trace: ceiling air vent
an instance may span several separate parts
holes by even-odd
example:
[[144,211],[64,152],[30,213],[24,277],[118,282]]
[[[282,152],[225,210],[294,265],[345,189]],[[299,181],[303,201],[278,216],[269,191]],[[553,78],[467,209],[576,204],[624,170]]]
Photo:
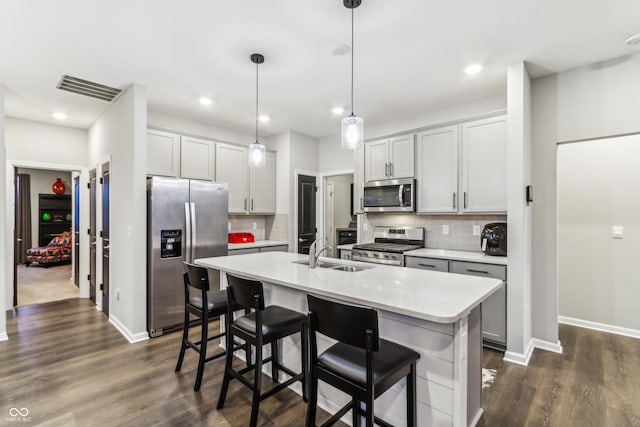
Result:
[[56,88],[74,93],[91,97],[110,102],[114,100],[123,92],[122,90],[97,83],[85,80],[69,75],[62,75],[56,86]]

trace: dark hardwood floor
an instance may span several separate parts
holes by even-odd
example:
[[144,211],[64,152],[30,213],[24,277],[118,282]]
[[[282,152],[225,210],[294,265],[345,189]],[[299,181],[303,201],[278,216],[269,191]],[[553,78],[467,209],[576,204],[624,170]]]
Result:
[[[87,300],[72,299],[35,306],[21,307],[8,315],[7,328],[10,340],[0,343],[0,425],[7,423],[10,408],[28,408],[31,425],[71,426],[152,425],[181,425],[247,426],[249,417],[251,393],[236,381],[232,382],[224,410],[216,410],[224,360],[216,360],[206,365],[202,389],[197,393],[192,390],[195,378],[196,354],[188,351],[181,373],[174,373],[180,338],[179,334],[170,334],[134,345],[129,344]],[[478,425],[485,426],[640,426],[640,340],[561,325],[560,336],[564,349],[563,355],[535,350],[528,368],[502,362],[502,354],[486,350],[484,354],[484,367],[498,369],[495,381],[484,393],[485,414]],[[306,405],[295,392],[286,390],[261,402],[259,424],[263,426],[299,426],[304,424]],[[318,422],[325,420],[329,415],[319,410]]]

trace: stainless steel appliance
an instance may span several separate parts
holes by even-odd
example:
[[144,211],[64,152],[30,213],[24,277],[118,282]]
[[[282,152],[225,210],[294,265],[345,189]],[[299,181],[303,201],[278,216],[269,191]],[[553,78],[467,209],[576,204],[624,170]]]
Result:
[[503,256],[507,256],[507,223],[490,223],[485,225],[481,233],[481,249],[486,255]]
[[[147,181],[148,247],[147,252],[147,326],[151,337],[161,336],[163,332],[178,326],[183,322],[184,312],[183,261],[193,262],[194,259],[208,257],[228,255],[228,184],[222,183],[161,177],[150,177]],[[210,278],[210,284],[214,289],[219,287],[219,278],[213,274]]]
[[418,227],[374,227],[374,242],[362,244],[354,245],[352,251],[352,260],[382,264],[400,266],[404,266],[403,253],[412,250],[423,248],[425,244],[425,232],[424,228]]
[[355,244],[357,241],[357,230],[354,228],[337,228],[336,231],[336,246],[348,244]]
[[411,178],[406,179],[386,180],[368,182],[364,183],[363,192],[364,190],[363,205],[364,212],[415,212],[416,186],[416,180]]

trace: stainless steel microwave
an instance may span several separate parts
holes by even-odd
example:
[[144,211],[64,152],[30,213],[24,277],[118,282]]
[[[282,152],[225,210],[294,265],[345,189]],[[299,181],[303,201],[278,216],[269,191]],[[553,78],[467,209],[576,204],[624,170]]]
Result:
[[406,179],[384,180],[368,182],[364,183],[363,211],[367,212],[415,212],[415,200],[416,194],[415,190],[416,182],[412,177]]

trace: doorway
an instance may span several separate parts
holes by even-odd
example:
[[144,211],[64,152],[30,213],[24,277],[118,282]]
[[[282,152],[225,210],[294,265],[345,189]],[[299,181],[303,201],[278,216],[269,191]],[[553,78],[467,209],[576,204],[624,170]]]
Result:
[[298,253],[303,254],[309,254],[309,250],[311,245],[316,239],[317,228],[316,223],[316,195],[317,189],[315,176],[303,175],[298,175],[297,186],[297,198],[298,202],[297,223],[297,231]]
[[339,257],[339,251],[337,247],[344,242],[345,233],[352,238],[356,232],[356,221],[353,215],[353,196],[352,189],[354,178],[352,173],[346,173],[342,174],[330,175],[324,178],[324,196],[325,201],[323,210],[324,214],[323,237],[325,244],[333,248],[330,252],[331,256],[335,257]]
[[110,180],[109,163],[104,163],[102,166],[102,176],[101,180],[102,186],[102,229],[101,233],[102,239],[102,296],[102,311],[108,318],[109,314],[109,255],[110,251],[109,226],[110,221],[109,208],[109,200]]
[[73,199],[72,172],[67,170],[39,169],[35,167],[15,167],[14,168],[14,250],[13,307],[38,304],[65,299],[79,297],[79,288],[73,283],[72,258],[72,221],[75,215]]
[[96,212],[96,178],[96,170],[92,169],[89,173],[89,211],[90,213],[88,235],[89,233],[89,296],[91,301],[95,304],[96,302],[96,298],[97,256],[97,235]]

